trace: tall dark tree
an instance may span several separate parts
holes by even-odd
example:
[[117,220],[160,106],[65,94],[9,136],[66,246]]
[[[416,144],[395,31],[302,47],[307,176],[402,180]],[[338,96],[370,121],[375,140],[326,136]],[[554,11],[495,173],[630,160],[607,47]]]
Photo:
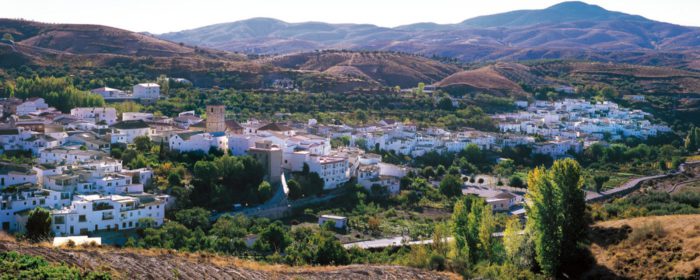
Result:
[[51,235],[51,216],[49,210],[39,207],[34,209],[29,212],[28,219],[26,225],[26,233],[28,239],[35,242],[48,239]]

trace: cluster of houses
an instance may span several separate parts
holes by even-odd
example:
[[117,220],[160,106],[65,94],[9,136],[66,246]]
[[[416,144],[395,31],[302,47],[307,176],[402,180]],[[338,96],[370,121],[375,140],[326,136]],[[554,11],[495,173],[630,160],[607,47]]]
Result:
[[103,230],[115,230],[139,227],[139,222],[146,221],[151,225],[162,225],[166,207],[170,207],[174,202],[169,196],[144,193],[144,185],[150,182],[153,172],[147,168],[131,170],[123,168],[121,161],[110,157],[101,149],[82,149],[66,141],[63,145],[42,149],[39,153],[38,163],[32,166],[4,162],[0,163],[0,223],[4,231],[23,231],[30,210],[39,207],[51,210],[52,221],[51,228],[56,236],[84,235],[88,233]]
[[[226,110],[223,104],[213,103],[206,106],[206,119],[192,111],[183,112],[174,117],[160,116],[142,112],[124,112],[120,115],[113,107],[73,108],[68,115],[50,107],[39,97],[25,100],[9,99],[0,100],[0,112],[5,120],[0,126],[0,153],[16,151],[30,152],[38,159],[34,167],[0,162],[0,223],[5,231],[22,231],[29,210],[40,206],[52,211],[52,229],[57,236],[83,235],[93,231],[127,229],[143,226],[144,221],[157,225],[163,223],[164,211],[174,202],[169,196],[144,193],[144,184],[150,183],[152,172],[148,169],[130,170],[123,168],[120,160],[108,156],[113,144],[132,144],[140,137],[146,137],[172,151],[208,153],[213,150],[226,151],[233,155],[250,155],[259,161],[265,170],[266,180],[276,185],[286,186],[285,178],[292,178],[295,173],[306,170],[317,173],[324,182],[324,189],[334,189],[354,178],[367,189],[384,188],[390,195],[400,192],[400,179],[407,174],[407,167],[384,163],[381,156],[367,151],[380,150],[416,157],[431,152],[458,152],[473,143],[483,149],[497,149],[519,145],[533,146],[533,152],[557,157],[581,150],[586,143],[630,136],[644,138],[671,130],[667,126],[652,124],[643,111],[623,109],[611,102],[595,103],[570,99],[557,102],[538,101],[532,104],[518,102],[524,111],[493,116],[499,123],[501,134],[470,129],[450,131],[435,127],[419,128],[413,124],[387,120],[360,126],[318,124],[313,118],[307,123],[288,123],[266,122],[252,119],[241,123],[226,118]],[[116,99],[130,98],[151,99],[159,97],[158,84],[147,83],[134,86],[132,95],[109,88],[95,89],[93,93]],[[504,210],[516,203],[515,197],[497,193],[491,199],[496,209]],[[330,141],[335,138],[349,139],[349,146],[332,148]],[[542,136],[547,142],[536,142],[534,135]]]
[[571,152],[580,152],[583,148],[600,141],[620,140],[626,137],[636,137],[642,139],[662,133],[671,131],[669,126],[658,124],[653,124],[649,119],[651,114],[638,110],[633,110],[619,107],[616,103],[607,101],[594,103],[581,99],[567,99],[560,101],[537,101],[531,104],[525,101],[519,101],[515,104],[526,110],[513,113],[500,114],[492,117],[499,122],[499,130],[504,133],[513,133],[521,135],[537,135],[548,141],[534,144],[533,153],[546,154],[556,158],[564,156]]

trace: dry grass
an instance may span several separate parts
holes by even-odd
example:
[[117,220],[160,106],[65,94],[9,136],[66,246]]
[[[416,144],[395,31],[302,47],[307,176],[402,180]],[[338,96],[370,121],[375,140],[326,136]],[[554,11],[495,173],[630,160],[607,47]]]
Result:
[[375,279],[379,278],[388,279],[458,279],[458,275],[427,271],[408,267],[371,265],[329,266],[309,266],[293,267],[261,263],[210,253],[193,253],[164,249],[145,249],[131,248],[119,249],[109,246],[81,246],[54,248],[47,244],[31,244],[24,242],[17,242],[10,236],[0,235],[0,251],[7,251],[11,250],[26,254],[41,256],[52,262],[59,262],[89,270],[97,270],[109,272],[118,279],[167,279],[171,278],[188,279],[293,279],[301,278],[306,279]]
[[611,274],[623,277],[635,279],[684,278],[695,278],[700,276],[700,215],[675,215],[671,216],[647,217],[602,222],[594,225],[592,237],[593,241],[591,249],[599,266],[590,273],[593,278]]

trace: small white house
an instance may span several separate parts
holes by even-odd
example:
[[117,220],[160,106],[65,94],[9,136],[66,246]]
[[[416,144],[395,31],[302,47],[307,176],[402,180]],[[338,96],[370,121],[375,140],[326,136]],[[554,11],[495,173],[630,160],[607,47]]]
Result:
[[323,216],[319,217],[318,222],[319,226],[323,226],[327,221],[330,221],[334,223],[334,227],[338,229],[343,229],[347,227],[347,217],[332,215],[321,215]]
[[111,125],[112,130],[111,143],[124,143],[129,144],[133,143],[135,138],[141,136],[149,136],[150,129],[149,125],[142,120],[133,120],[129,121],[124,121]]

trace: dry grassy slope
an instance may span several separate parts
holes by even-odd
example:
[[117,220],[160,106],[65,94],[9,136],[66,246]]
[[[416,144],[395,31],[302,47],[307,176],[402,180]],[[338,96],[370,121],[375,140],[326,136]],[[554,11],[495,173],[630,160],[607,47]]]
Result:
[[264,62],[280,67],[294,69],[316,71],[328,74],[358,78],[374,83],[390,86],[412,87],[421,81],[429,84],[440,80],[458,71],[457,67],[419,56],[384,52],[360,52],[326,51],[311,53],[302,53],[279,56],[265,59]]
[[558,77],[580,84],[604,84],[613,85],[622,81],[633,83],[641,88],[645,92],[622,92],[625,94],[638,94],[642,93],[657,94],[683,94],[692,93],[696,94],[700,93],[700,73],[696,72],[668,67],[645,66],[630,64],[620,64],[589,62],[558,61],[554,62],[549,62],[535,63],[530,65],[531,70],[541,76]]
[[[474,91],[478,91],[489,92],[498,94],[521,95],[525,94],[522,88],[514,80],[518,76],[529,76],[529,71],[526,66],[518,64],[510,64],[506,65],[501,63],[472,70],[461,71],[446,78],[437,83],[437,86],[446,88],[451,87],[459,87]],[[511,78],[505,76],[506,72]]]
[[592,232],[593,243],[591,249],[598,266],[589,272],[588,277],[593,278],[623,277],[633,279],[663,279],[667,278],[696,279],[700,278],[700,215],[675,215],[671,216],[646,217],[602,222],[595,225]]
[[209,254],[191,254],[160,250],[117,249],[109,247],[97,248],[99,247],[66,249],[56,249],[43,245],[39,246],[35,245],[23,244],[5,238],[0,243],[0,251],[14,250],[26,254],[41,256],[52,262],[60,262],[70,265],[74,265],[83,269],[108,271],[119,279],[277,279],[429,279],[458,279],[457,275],[426,271],[408,267],[392,266],[357,265],[333,267],[291,267],[279,265],[269,265],[246,261],[230,257],[222,257]]

